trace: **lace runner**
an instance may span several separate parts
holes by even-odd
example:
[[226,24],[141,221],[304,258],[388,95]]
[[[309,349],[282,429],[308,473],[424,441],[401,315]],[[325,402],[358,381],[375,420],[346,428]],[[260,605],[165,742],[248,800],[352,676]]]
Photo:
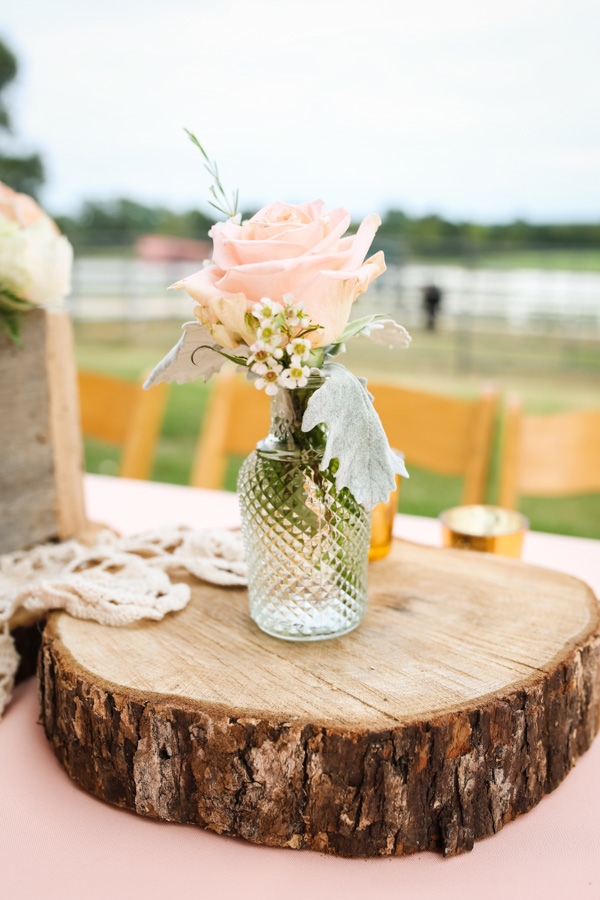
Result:
[[142,618],[160,620],[169,612],[180,610],[188,603],[191,594],[189,585],[172,581],[185,572],[198,579],[221,585],[243,586],[247,584],[247,571],[240,534],[229,531],[212,531],[198,532],[181,528],[171,528],[150,531],[134,536],[118,537],[109,531],[102,531],[91,548],[74,540],[56,544],[44,544],[27,551],[20,551],[0,556],[0,717],[11,697],[19,659],[10,631],[10,621],[17,611],[22,610],[40,617],[50,609],[61,609],[78,618],[92,619],[102,624],[116,626],[125,625]]

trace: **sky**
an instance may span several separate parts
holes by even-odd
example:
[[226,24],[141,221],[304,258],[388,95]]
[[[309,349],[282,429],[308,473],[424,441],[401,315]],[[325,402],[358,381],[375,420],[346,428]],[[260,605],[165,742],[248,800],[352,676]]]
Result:
[[120,196],[179,209],[206,207],[210,182],[199,155],[184,135],[184,126],[195,132],[218,165],[226,187],[239,188],[241,208],[255,208],[277,199],[293,203],[322,198],[330,206],[346,206],[355,217],[396,207],[416,216],[435,212],[458,220],[505,221],[519,216],[541,221],[600,220],[600,4],[595,0],[348,0],[22,0],[2,5],[0,35],[18,56],[21,74],[9,97],[17,136],[10,149],[42,151],[49,172],[43,202],[54,213],[75,212],[84,199],[104,200]]

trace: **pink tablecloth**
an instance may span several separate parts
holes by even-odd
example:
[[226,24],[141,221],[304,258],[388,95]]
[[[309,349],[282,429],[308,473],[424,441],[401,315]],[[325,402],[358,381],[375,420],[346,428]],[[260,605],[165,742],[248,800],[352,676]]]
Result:
[[[101,900],[142,897],[146,900],[161,900],[174,894],[209,900],[284,898],[290,900],[338,896],[344,900],[378,897],[424,900],[481,897],[491,900],[600,898],[600,739],[596,742],[563,783],[534,810],[475,847],[470,854],[447,860],[430,853],[397,859],[343,860],[307,852],[266,849],[190,827],[154,822],[105,805],[75,787],[57,763],[37,721],[36,685],[33,680],[19,687],[0,727],[0,897],[9,900]],[[88,476],[86,483],[89,516],[128,532],[166,523],[216,527],[235,525],[238,520],[235,496],[206,491]],[[600,594],[600,542],[531,533],[523,555],[527,561],[566,571],[586,580]],[[433,545],[440,539],[436,521],[399,515],[395,526],[398,535]]]

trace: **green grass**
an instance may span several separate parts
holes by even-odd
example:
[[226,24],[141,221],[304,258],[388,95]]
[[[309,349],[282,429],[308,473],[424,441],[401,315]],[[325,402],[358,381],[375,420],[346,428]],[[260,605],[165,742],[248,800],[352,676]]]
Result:
[[593,271],[600,271],[600,252],[596,250],[549,250],[531,251],[524,250],[510,253],[487,254],[478,259],[478,265],[482,267],[501,268],[524,268],[558,270]]
[[430,257],[410,256],[406,261],[410,263],[429,265],[466,265],[481,268],[567,270],[600,272],[600,251],[592,249],[541,250],[517,250],[509,252],[490,252],[482,251],[480,255],[474,253],[468,257],[459,255]]
[[[501,335],[489,335],[478,338],[479,349],[468,370],[462,371],[456,356],[456,337],[450,334],[431,335],[418,333],[408,353],[390,353],[365,341],[355,341],[343,361],[354,373],[462,396],[475,396],[483,381],[492,376],[503,393],[519,392],[527,411],[541,413],[580,408],[600,407],[600,350],[597,342],[585,341],[585,351],[592,364],[574,370],[566,364],[574,358],[573,352],[566,355],[564,338],[550,336],[544,340]],[[153,366],[177,339],[180,333],[180,323],[148,323],[131,329],[126,325],[77,326],[76,331],[78,365],[134,380]],[[189,483],[192,460],[211,386],[195,382],[188,385],[172,385],[152,475],[154,480],[183,484]],[[553,500],[525,499],[521,507],[535,530],[600,538],[600,495]],[[460,481],[439,476],[411,467],[411,479],[402,483],[400,508],[403,512],[436,517],[440,511],[460,502]],[[97,442],[86,441],[86,467],[89,471],[115,475],[118,465],[118,452]],[[499,438],[497,434],[488,498],[491,503],[496,497]],[[241,459],[231,459],[225,486],[234,491],[236,475]]]

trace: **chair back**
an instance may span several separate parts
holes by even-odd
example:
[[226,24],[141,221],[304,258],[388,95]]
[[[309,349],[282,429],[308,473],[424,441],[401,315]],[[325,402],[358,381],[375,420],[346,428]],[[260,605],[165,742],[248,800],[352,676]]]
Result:
[[254,449],[257,442],[268,434],[270,417],[268,397],[243,378],[231,372],[223,371],[215,379],[195,453],[190,482],[192,486],[215,489],[222,488],[225,480],[228,456],[233,455],[246,455]]
[[145,392],[141,386],[142,382],[134,383],[95,372],[80,370],[78,374],[79,396],[82,432],[84,436],[104,441],[121,447],[119,475],[130,478],[149,479],[168,394],[168,385],[164,382]]
[[[492,442],[492,435],[497,398],[496,392],[489,387],[476,400],[466,400],[402,388],[393,384],[369,383],[369,389],[374,395],[375,405],[392,446],[404,452],[407,462],[444,474],[461,476],[465,479],[464,502],[475,503],[484,501]],[[269,424],[268,398],[241,377],[223,372],[216,380],[205,417],[192,471],[191,485],[208,488],[221,488],[224,482],[228,455],[249,453],[260,439],[266,436]]]
[[493,431],[498,398],[497,391],[490,385],[484,386],[480,395],[474,399],[465,399],[383,383],[369,382],[368,387],[374,397],[374,402],[391,445],[404,453],[407,463],[442,475],[463,477],[462,503],[481,503],[485,502],[493,439]]
[[543,497],[555,497],[600,491],[600,409],[566,412],[548,415],[523,415],[520,400],[513,398],[506,406],[500,467],[499,504],[507,508],[516,508],[520,495]]

